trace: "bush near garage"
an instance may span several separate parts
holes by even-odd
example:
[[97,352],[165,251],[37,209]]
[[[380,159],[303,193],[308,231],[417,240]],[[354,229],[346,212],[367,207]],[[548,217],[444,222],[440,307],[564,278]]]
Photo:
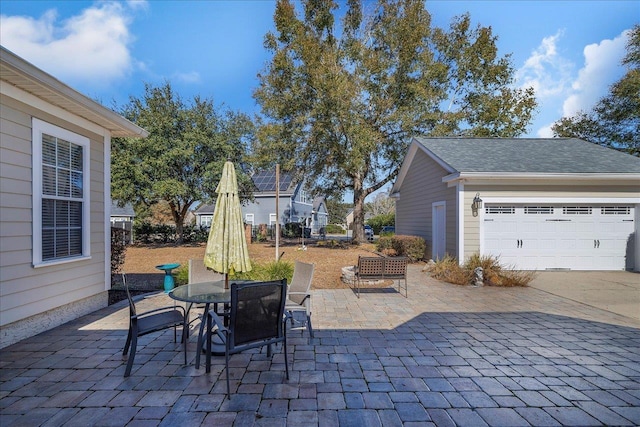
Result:
[[411,262],[415,262],[424,258],[426,247],[426,243],[424,239],[418,236],[398,235],[394,235],[390,236],[384,236],[379,238],[376,244],[376,250],[388,256],[405,256],[409,258]]
[[448,255],[444,258],[435,262],[429,269],[431,276],[437,279],[451,283],[461,285],[467,285],[472,284],[474,277],[474,271],[477,267],[481,267],[483,271],[483,284],[489,286],[500,286],[504,287],[525,286],[535,278],[536,271],[524,271],[511,269],[510,266],[504,266],[500,264],[498,257],[488,256],[481,256],[477,253],[468,258],[464,264],[460,265],[457,259]]

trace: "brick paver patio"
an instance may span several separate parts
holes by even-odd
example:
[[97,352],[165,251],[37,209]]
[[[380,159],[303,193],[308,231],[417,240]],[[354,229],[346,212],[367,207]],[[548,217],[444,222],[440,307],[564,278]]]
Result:
[[[305,331],[289,332],[291,380],[284,379],[284,359],[280,348],[271,360],[256,350],[231,357],[232,398],[225,398],[224,357],[214,357],[211,374],[194,368],[195,336],[190,341],[189,364],[184,367],[180,344],[174,344],[172,331],[141,337],[131,377],[123,378],[125,359],[121,354],[127,330],[127,308],[122,302],[1,350],[0,363],[0,426],[198,426],[462,426],[551,426],[640,425],[640,322],[531,288],[510,289],[459,287],[431,280],[415,266],[409,268],[409,299],[389,292],[363,293],[359,300],[350,290],[315,290],[313,298],[315,339],[309,341]],[[142,301],[151,306],[172,302],[163,294],[157,294]]]

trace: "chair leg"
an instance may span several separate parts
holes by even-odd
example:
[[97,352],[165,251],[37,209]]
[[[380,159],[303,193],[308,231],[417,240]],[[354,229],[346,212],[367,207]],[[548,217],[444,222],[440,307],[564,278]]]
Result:
[[200,322],[198,337],[197,342],[196,358],[195,365],[198,370],[199,369],[201,353],[202,353],[203,337],[206,319],[205,316],[208,316],[209,304],[206,304],[203,313],[202,318]]
[[184,364],[187,365],[187,347],[189,335],[189,325],[188,320],[185,316],[185,321],[183,327],[182,338],[184,349]]
[[225,351],[225,365],[226,377],[227,395],[230,400],[230,387],[229,368],[229,356],[228,351]]
[[126,340],[123,352],[123,356],[126,355],[127,355],[131,342],[132,334],[131,326],[130,326],[128,331],[128,335]]
[[310,315],[307,315],[307,329],[311,338],[314,338],[313,329],[312,327]]
[[130,375],[137,347],[137,333],[133,334],[132,335],[131,352],[130,352],[127,363],[125,371],[124,377],[129,377]]
[[289,379],[288,358],[287,346],[286,337],[286,332],[284,336],[283,347],[285,363],[286,377],[288,381]]

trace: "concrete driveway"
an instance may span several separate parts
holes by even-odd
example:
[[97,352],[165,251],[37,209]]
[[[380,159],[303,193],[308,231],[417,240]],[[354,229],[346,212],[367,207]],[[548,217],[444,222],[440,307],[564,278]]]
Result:
[[530,283],[530,287],[594,307],[635,319],[640,321],[640,273],[621,271],[540,271],[535,280]]

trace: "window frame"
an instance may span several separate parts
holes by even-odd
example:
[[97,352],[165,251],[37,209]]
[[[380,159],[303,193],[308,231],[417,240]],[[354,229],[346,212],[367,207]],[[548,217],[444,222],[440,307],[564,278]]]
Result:
[[[32,118],[32,210],[33,214],[32,261],[34,267],[48,266],[73,262],[90,258],[90,212],[90,139],[76,133],[36,118]],[[73,197],[65,198],[52,197],[58,200],[73,200],[82,203],[82,220],[81,224],[82,247],[81,254],[72,256],[43,260],[42,241],[42,231],[43,217],[42,212],[43,200],[50,199],[43,193],[43,158],[42,145],[43,133],[82,147],[82,198]]]

